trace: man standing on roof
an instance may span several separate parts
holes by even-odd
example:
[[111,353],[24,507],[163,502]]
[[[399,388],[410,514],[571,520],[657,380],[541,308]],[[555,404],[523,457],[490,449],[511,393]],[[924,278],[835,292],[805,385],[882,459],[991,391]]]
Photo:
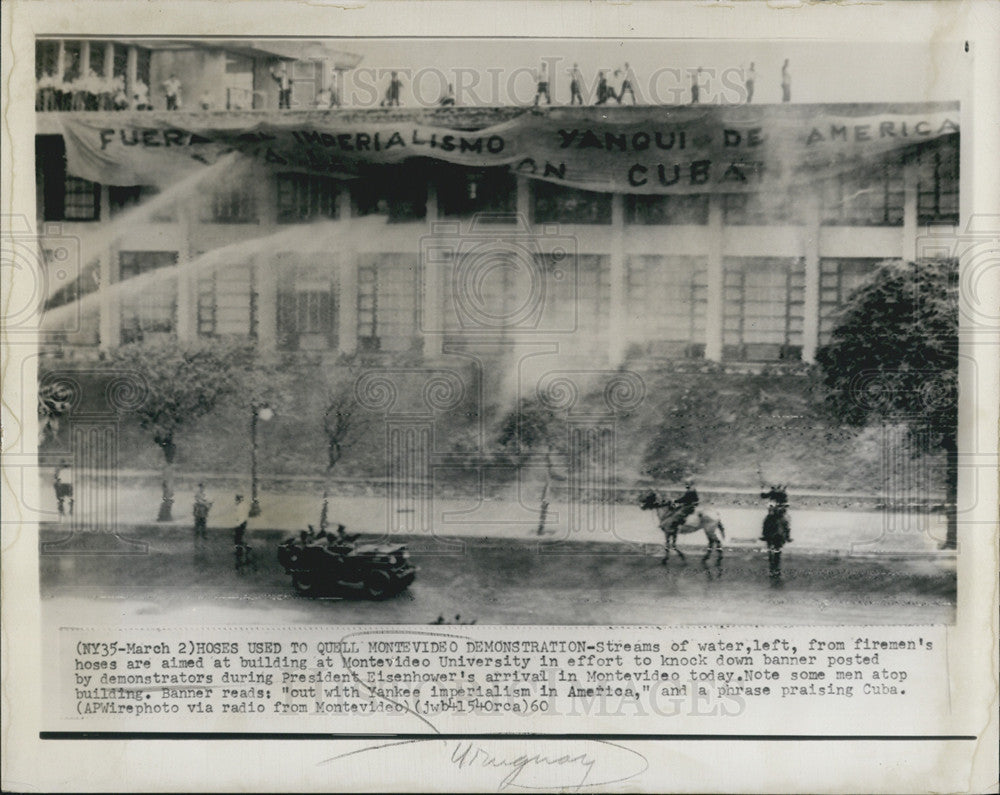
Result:
[[536,95],[534,101],[534,106],[538,107],[541,96],[545,96],[546,104],[551,105],[551,99],[548,74],[546,65],[543,61],[536,73],[536,80],[537,84]]
[[617,96],[617,103],[622,104],[626,91],[628,92],[631,97],[633,106],[637,103],[634,91],[634,86],[635,78],[634,73],[628,62],[624,63],[624,72],[623,81],[621,85],[620,91]]
[[753,98],[756,76],[755,64],[751,62],[748,69],[745,74],[746,103],[750,104]]
[[400,98],[402,83],[396,71],[391,71],[390,76],[390,80],[386,92],[385,98],[382,103],[383,106],[401,106]]
[[177,110],[180,106],[180,98],[181,82],[177,79],[176,75],[172,73],[162,84],[166,98],[166,106],[167,110]]
[[279,109],[290,109],[290,105],[293,79],[289,76],[286,64],[282,61],[277,68],[271,70],[271,75],[278,85],[279,91]]
[[578,64],[574,63],[573,66],[569,71],[570,77],[571,105],[576,104],[583,105],[582,88],[582,75],[578,67]]

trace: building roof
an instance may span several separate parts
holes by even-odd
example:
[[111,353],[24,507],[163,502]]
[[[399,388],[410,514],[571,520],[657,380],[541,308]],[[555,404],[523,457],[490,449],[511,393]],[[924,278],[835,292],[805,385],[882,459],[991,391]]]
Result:
[[[195,39],[173,38],[116,38],[112,39],[95,39],[99,41],[111,41],[116,44],[141,47],[153,51],[184,50],[194,49],[207,50],[218,50],[255,57],[269,57],[287,61],[310,60],[326,60],[333,69],[353,69],[362,60],[362,56],[337,49],[322,41],[293,39],[284,40],[237,38],[201,38]],[[39,40],[59,41],[79,41],[82,37],[61,36],[57,37],[39,37]]]

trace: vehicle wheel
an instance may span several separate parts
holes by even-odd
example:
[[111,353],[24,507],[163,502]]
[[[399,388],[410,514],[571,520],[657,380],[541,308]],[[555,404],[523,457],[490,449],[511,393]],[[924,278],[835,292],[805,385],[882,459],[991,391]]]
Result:
[[312,595],[316,590],[316,585],[312,573],[293,573],[292,583],[296,592],[301,595]]
[[391,579],[388,573],[379,569],[375,569],[369,574],[365,582],[365,590],[368,596],[373,599],[381,599],[388,595],[391,583]]

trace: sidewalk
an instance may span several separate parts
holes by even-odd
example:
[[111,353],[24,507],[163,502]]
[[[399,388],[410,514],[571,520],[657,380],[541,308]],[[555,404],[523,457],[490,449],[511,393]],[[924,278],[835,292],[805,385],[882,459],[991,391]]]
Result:
[[[436,535],[465,537],[538,539],[539,506],[534,500],[433,499],[391,506],[384,496],[331,496],[329,503],[329,524],[343,523],[351,533]],[[793,541],[789,551],[820,553],[948,556],[936,549],[945,536],[945,518],[940,513],[796,509],[793,496],[790,514]],[[555,500],[549,505],[544,540],[568,540],[613,543],[663,544],[663,537],[654,514],[626,504],[573,506]],[[261,515],[250,520],[249,531],[268,529],[296,532],[310,524],[318,528],[322,501],[317,489],[260,493]],[[120,529],[156,523],[160,497],[159,487],[118,485],[116,504],[100,514],[88,514],[78,486],[77,503],[80,509],[71,524],[88,528],[111,523]],[[713,508],[706,506],[721,518],[726,530],[726,543],[731,546],[761,546],[758,538],[767,506]],[[232,510],[234,490],[214,489],[207,483],[208,498],[215,502],[208,519],[209,531],[228,531],[235,523]],[[180,488],[175,494],[172,522],[158,525],[188,534],[193,526],[192,509],[195,489]],[[34,519],[47,523],[59,521],[51,486],[42,481],[42,504]],[[679,536],[680,546],[704,546],[703,532]],[[239,489],[249,502],[248,489]]]

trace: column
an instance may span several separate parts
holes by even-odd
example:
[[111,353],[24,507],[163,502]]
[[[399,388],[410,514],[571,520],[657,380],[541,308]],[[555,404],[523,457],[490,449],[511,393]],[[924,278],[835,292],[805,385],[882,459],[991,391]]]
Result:
[[60,84],[64,81],[66,68],[65,47],[65,41],[61,39],[58,42],[57,58],[56,65],[56,75]]
[[[424,247],[421,247],[420,256],[421,283],[420,288],[422,294],[421,311],[421,330],[424,345],[423,349],[425,358],[433,359],[442,355],[443,336],[442,330],[443,318],[443,282],[442,273],[443,263],[429,261],[424,255]],[[439,217],[436,187],[433,180],[429,180],[427,190],[427,217],[428,229],[433,230]]]
[[192,342],[197,335],[196,302],[192,297],[195,290],[195,281],[190,270],[183,266],[187,262],[184,258],[177,277],[176,335],[179,342]]
[[[342,252],[338,260],[339,274],[339,304],[338,308],[339,326],[338,339],[340,353],[350,356],[357,351],[357,292],[358,286],[357,251],[351,250]],[[342,223],[350,223],[352,212],[351,194],[347,183],[342,183],[337,197],[338,217]]]
[[903,244],[901,257],[908,260],[913,259],[917,256],[918,215],[917,186],[918,179],[917,164],[911,161],[904,166],[904,197],[903,220]]
[[116,347],[120,342],[120,303],[115,296],[112,288],[115,281],[115,268],[116,256],[113,248],[108,248],[100,257],[99,261],[100,277],[100,284],[98,301],[99,305],[99,317],[98,322],[100,347],[105,350]]
[[191,241],[192,216],[193,210],[190,203],[179,203],[177,208],[178,218],[185,232],[178,238],[182,241],[178,248],[178,262],[179,266],[176,286],[177,302],[175,319],[176,323],[176,335],[179,342],[191,342],[197,335],[197,274],[192,272],[186,267],[194,256]]
[[820,210],[818,196],[811,195],[805,213],[804,238],[803,242],[805,271],[804,290],[802,361],[810,363],[814,362],[819,338],[820,292],[820,264],[819,247],[820,225]]
[[114,59],[115,43],[108,41],[105,45],[105,53],[103,69],[103,77],[110,82],[114,76]]
[[724,284],[723,241],[723,195],[713,194],[710,199],[707,233],[708,246],[706,251],[707,257],[706,326],[706,345],[705,358],[712,361],[721,361],[723,348]]
[[530,181],[528,177],[518,174],[517,180],[516,212],[520,218],[530,225],[532,219],[531,206],[531,196]]
[[86,78],[90,69],[90,41],[85,39],[81,42],[80,57],[80,78]]
[[126,91],[128,98],[128,105],[130,109],[135,109],[134,93],[137,79],[138,57],[138,49],[134,46],[129,46],[127,53],[126,78]]
[[610,238],[609,278],[610,282],[609,295],[608,356],[611,364],[616,365],[623,360],[626,352],[628,318],[626,305],[627,273],[625,265],[624,224],[624,195],[616,192],[612,197],[612,228]]
[[254,260],[254,282],[256,293],[256,322],[258,346],[263,350],[275,350],[277,343],[277,275],[272,261],[262,256],[256,256]]

